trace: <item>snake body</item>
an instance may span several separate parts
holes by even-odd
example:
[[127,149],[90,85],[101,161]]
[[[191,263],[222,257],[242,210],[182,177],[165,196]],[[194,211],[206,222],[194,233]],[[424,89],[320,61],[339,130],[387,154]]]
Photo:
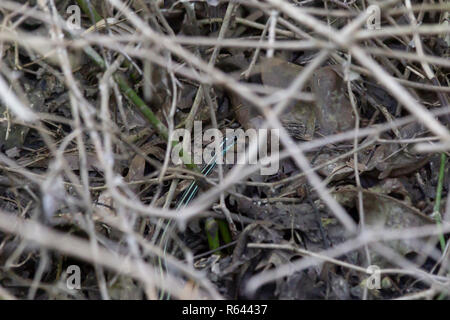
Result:
[[[199,184],[194,180],[183,193],[182,196],[178,202],[176,208],[177,211],[179,211],[187,206],[190,202],[197,194],[199,189]],[[169,219],[162,233],[160,242],[163,247],[163,255],[165,259],[168,247],[170,243],[170,237],[167,236],[169,232],[168,232],[173,226],[173,219]],[[217,163],[218,154],[214,154],[214,155],[207,164],[205,164],[201,171],[201,172],[205,177],[209,175],[215,167]],[[235,139],[229,137],[225,137],[219,147],[222,151],[222,156],[224,156],[228,150],[232,148],[235,144]],[[164,269],[168,272],[167,260],[162,261],[161,256],[158,259],[161,277],[164,278]],[[160,299],[170,299],[170,294],[162,291],[160,295]]]

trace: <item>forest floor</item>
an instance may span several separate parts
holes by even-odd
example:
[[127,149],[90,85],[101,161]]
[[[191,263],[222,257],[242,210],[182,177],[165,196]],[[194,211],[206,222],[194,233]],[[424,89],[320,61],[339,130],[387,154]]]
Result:
[[[297,0],[184,1],[62,0],[15,1],[1,0],[0,13],[0,299],[448,299],[450,295],[450,231],[449,170],[450,130],[449,85],[450,3],[445,1]],[[225,135],[231,130],[247,134],[234,140]],[[203,161],[189,161],[189,149]]]

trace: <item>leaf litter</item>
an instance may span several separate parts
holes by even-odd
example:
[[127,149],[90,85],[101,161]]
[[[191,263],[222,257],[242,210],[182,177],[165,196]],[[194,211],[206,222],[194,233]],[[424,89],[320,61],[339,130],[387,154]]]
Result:
[[[201,120],[204,128],[265,129],[267,111],[285,99],[289,88],[319,54],[324,39],[282,11],[275,26],[270,25],[271,16],[265,5],[215,1],[179,2],[170,0],[149,4],[132,1],[132,7],[161,41],[143,42],[138,28],[120,13],[121,21],[89,33],[115,41],[114,34],[131,39],[129,30],[139,37],[139,47],[113,46],[92,39],[92,46],[111,67],[118,56],[124,59],[115,72],[127,77],[128,90],[110,78],[107,98],[99,85],[104,72],[79,45],[66,46],[74,79],[65,74],[60,61],[26,40],[0,42],[1,76],[7,80],[12,92],[41,118],[39,123],[28,124],[21,121],[1,102],[0,144],[2,149],[0,183],[0,242],[0,287],[16,298],[53,299],[139,299],[223,297],[229,299],[386,299],[425,294],[424,298],[448,298],[448,292],[436,288],[435,281],[448,281],[448,251],[441,250],[437,233],[399,239],[410,230],[435,226],[438,216],[448,241],[448,162],[441,176],[440,151],[417,152],[417,142],[436,143],[429,126],[413,118],[391,92],[362,61],[351,61],[346,46],[328,50],[330,54],[309,76],[302,89],[293,94],[277,117],[289,136],[302,150],[305,158],[322,181],[322,186],[358,227],[359,235],[347,232],[330,207],[292,157],[281,158],[278,173],[266,177],[256,173],[241,175],[224,192],[221,199],[215,198],[182,228],[172,226],[164,214],[154,215],[142,207],[163,211],[178,206],[183,193],[196,181],[198,197],[222,184],[218,166],[206,178],[184,166],[165,165],[168,142],[152,124],[156,122],[167,128],[183,128],[193,120]],[[427,58],[420,53],[411,33],[376,37],[366,29],[357,29],[355,41],[388,75],[396,77],[412,97],[444,124],[448,111],[448,35],[417,32]],[[117,257],[116,266],[81,258],[74,251],[47,250],[28,244],[1,223],[14,216],[81,240],[90,240]],[[300,6],[322,13],[348,13],[348,17],[312,14],[316,20],[335,28],[343,28],[355,12],[364,12],[358,2],[334,1],[324,4],[312,1]],[[9,27],[0,29],[6,40],[10,35],[9,26],[24,34],[49,41],[49,22],[30,16],[14,25],[1,12],[0,17]],[[127,258],[154,271],[152,277],[173,280],[181,289],[170,294],[162,284],[152,287],[136,274],[124,274],[119,267]],[[85,275],[80,286],[86,288],[75,294],[61,289],[66,266],[80,265]],[[395,29],[394,21],[406,28],[412,23],[402,2],[387,5],[398,13],[382,17],[383,27]],[[414,0],[416,17],[426,24],[444,25],[445,6],[427,12]],[[401,271],[382,275],[381,288],[367,289],[368,262],[381,268]],[[381,236],[396,234],[398,238],[360,243],[352,249],[340,250],[356,239],[362,239],[365,231]],[[290,273],[261,284],[251,294],[248,289],[257,279],[289,266],[294,267]],[[215,222],[220,247],[212,247],[207,236],[207,216]],[[92,7],[106,18],[114,9],[107,0],[105,4]],[[249,92],[266,104],[262,109],[242,92]],[[147,104],[155,118],[150,119],[136,104]],[[82,18],[83,29],[93,27],[86,13]],[[63,1],[55,1],[58,14],[64,17]],[[64,36],[75,41],[81,37],[64,29]],[[234,166],[222,165],[222,175],[226,178]],[[435,76],[429,80],[425,64],[431,65]],[[355,129],[356,124],[360,128],[344,139],[334,139]],[[289,49],[297,41],[307,49]],[[101,105],[108,100],[107,119]],[[355,100],[358,118],[351,103],[351,94]],[[130,91],[142,98],[137,103]],[[366,31],[367,42],[359,41]],[[237,228],[232,233],[231,219]],[[399,51],[409,54],[398,58]],[[288,151],[281,143],[281,153]],[[270,53],[269,43],[276,49]]]

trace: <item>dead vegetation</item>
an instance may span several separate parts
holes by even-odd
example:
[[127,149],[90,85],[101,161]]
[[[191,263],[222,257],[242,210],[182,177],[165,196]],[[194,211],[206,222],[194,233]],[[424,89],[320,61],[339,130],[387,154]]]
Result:
[[[443,0],[414,1],[410,0],[264,0],[219,1],[93,0],[0,1],[0,143],[0,298],[10,299],[448,299],[450,290],[449,248],[450,218],[448,155],[450,149],[449,68],[449,3]],[[177,144],[170,139],[175,129],[184,127],[192,133],[198,119],[204,128],[279,129],[280,150],[267,157],[280,162],[277,174],[260,176],[260,165],[220,165],[216,166],[174,165],[169,157]],[[68,266],[80,267],[80,290],[69,287],[74,280]],[[72,27],[78,21],[68,7],[76,4],[81,8],[80,29]],[[254,157],[262,144],[250,141],[248,151]]]

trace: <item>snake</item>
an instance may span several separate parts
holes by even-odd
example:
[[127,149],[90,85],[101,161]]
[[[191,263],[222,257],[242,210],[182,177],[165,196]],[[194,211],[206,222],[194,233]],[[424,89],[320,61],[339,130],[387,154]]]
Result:
[[[163,258],[160,256],[158,257],[158,261],[161,278],[164,278],[164,268],[168,273],[167,259],[163,259],[167,256],[167,252],[170,242],[170,237],[168,237],[169,231],[173,225],[174,219],[170,218],[165,227],[161,236],[160,242],[163,246]],[[176,210],[179,211],[187,207],[188,205],[197,194],[199,190],[199,186],[196,180],[190,183],[187,189],[185,189],[181,197],[176,206]],[[211,173],[216,166],[217,162],[218,154],[214,154],[211,158],[207,164],[205,164],[201,170],[202,175],[206,177]],[[225,137],[221,143],[219,147],[222,151],[222,156],[224,156],[228,150],[232,148],[236,144],[236,139],[229,137]],[[160,294],[160,300],[170,300],[170,294],[162,290]]]

